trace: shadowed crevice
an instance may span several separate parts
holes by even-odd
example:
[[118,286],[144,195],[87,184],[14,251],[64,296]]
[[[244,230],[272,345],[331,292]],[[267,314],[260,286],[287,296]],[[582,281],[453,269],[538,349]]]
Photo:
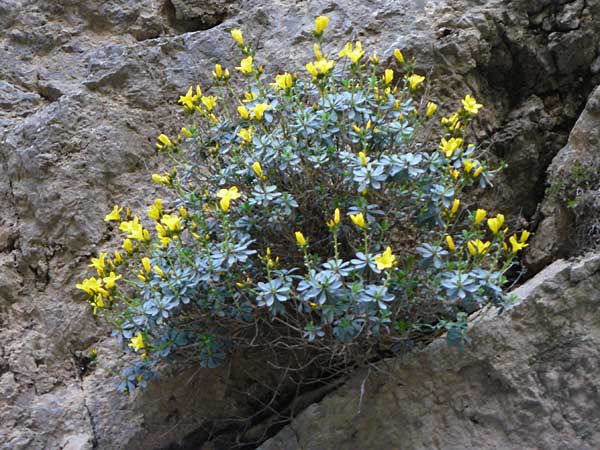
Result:
[[207,30],[216,27],[225,21],[231,14],[232,8],[225,5],[221,8],[210,7],[210,2],[204,7],[197,6],[193,3],[203,4],[205,2],[198,2],[179,0],[166,0],[162,8],[162,12],[170,26],[179,33],[184,33]]

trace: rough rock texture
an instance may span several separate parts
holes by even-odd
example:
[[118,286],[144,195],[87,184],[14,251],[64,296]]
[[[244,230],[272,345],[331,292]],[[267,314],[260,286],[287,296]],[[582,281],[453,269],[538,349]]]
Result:
[[597,311],[600,304],[600,254],[574,262],[557,261],[515,292],[519,302],[513,309],[500,315],[496,309],[485,309],[473,322],[469,333],[473,343],[462,352],[450,349],[442,338],[423,351],[400,360],[387,361],[357,373],[342,387],[319,403],[312,404],[282,432],[261,446],[260,450],[373,449],[424,450],[462,450],[466,448],[514,450],[591,450],[600,448],[600,381],[597,376],[600,366],[600,326],[597,319]]
[[533,240],[527,259],[530,266],[540,267],[548,263],[558,255],[569,256],[586,249],[600,246],[600,87],[597,87],[590,97],[584,110],[570,134],[567,145],[561,149],[548,169],[548,194],[541,205],[540,212],[543,217]]
[[[529,222],[542,196],[546,168],[568,135],[593,86],[600,83],[600,58],[597,38],[600,32],[600,0],[561,1],[557,0],[420,0],[403,3],[386,1],[198,0],[0,0],[0,267],[0,449],[158,448],[200,429],[211,416],[244,414],[244,396],[234,397],[227,377],[201,371],[162,380],[148,392],[125,398],[114,392],[115,379],[101,369],[86,371],[80,354],[97,345],[107,367],[117,366],[118,356],[101,342],[109,333],[94,319],[73,284],[83,276],[90,255],[114,244],[101,217],[117,202],[141,211],[155,188],[148,183],[149,174],[164,166],[151,145],[159,132],[174,133],[183,119],[175,100],[190,84],[203,83],[217,61],[232,69],[240,58],[227,31],[242,24],[249,40],[260,41],[259,62],[267,64],[267,73],[303,66],[311,54],[310,33],[314,16],[322,13],[332,17],[327,37],[331,42],[357,38],[390,61],[393,47],[402,47],[407,55],[417,57],[418,69],[429,76],[431,97],[444,104],[443,113],[455,109],[464,93],[471,92],[487,106],[476,129],[478,139],[511,166],[497,181],[499,188],[487,202]],[[172,425],[167,429],[155,427],[158,422]]]

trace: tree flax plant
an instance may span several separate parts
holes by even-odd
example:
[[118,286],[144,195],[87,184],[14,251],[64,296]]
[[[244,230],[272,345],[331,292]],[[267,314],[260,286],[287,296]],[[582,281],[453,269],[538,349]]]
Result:
[[[121,388],[126,392],[147,384],[159,364],[178,356],[209,368],[221,365],[232,351],[259,350],[274,367],[287,367],[287,373],[310,366],[335,371],[355,367],[380,355],[403,350],[427,331],[446,331],[452,345],[466,339],[465,315],[487,303],[503,303],[505,275],[520,250],[527,246],[528,232],[510,233],[500,212],[468,211],[460,201],[469,186],[488,187],[494,174],[473,143],[468,143],[468,125],[483,106],[468,94],[450,117],[437,117],[437,105],[421,96],[425,80],[397,48],[394,67],[381,67],[378,55],[367,56],[361,42],[347,42],[337,54],[322,43],[329,19],[323,15],[315,20],[314,59],[306,64],[306,74],[284,72],[265,82],[259,56],[240,30],[230,32],[243,56],[234,73],[216,64],[210,87],[192,87],[178,99],[189,121],[178,136],[158,135],[158,148],[169,158],[174,169],[152,175],[152,180],[175,195],[172,204],[156,198],[143,219],[117,204],[104,220],[117,223],[123,237],[122,251],[101,254],[91,262],[97,274],[79,283],[95,313],[110,323],[124,350],[139,355],[137,362],[123,371]],[[415,130],[427,123],[439,123],[439,146],[432,148],[415,140]],[[234,82],[246,85],[244,96],[237,98]]]

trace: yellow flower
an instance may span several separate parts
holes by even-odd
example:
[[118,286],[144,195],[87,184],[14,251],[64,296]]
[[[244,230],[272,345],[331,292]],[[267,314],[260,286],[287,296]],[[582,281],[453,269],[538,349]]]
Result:
[[473,173],[473,177],[478,177],[481,173],[483,170],[483,166],[479,166]]
[[317,61],[306,64],[306,69],[312,76],[314,80],[319,76],[328,74],[332,70],[334,66],[334,61],[330,60],[322,59]]
[[527,241],[530,236],[530,232],[526,230],[523,230],[521,234],[521,236],[519,240],[520,243],[524,243],[527,242]]
[[252,110],[253,113],[255,118],[260,121],[263,117],[264,112],[272,107],[270,106],[272,105],[263,103],[258,103]]
[[399,63],[401,64],[405,64],[405,59],[401,51],[397,48],[394,51],[394,56]]
[[258,162],[254,162],[252,166],[254,172],[259,178],[263,178],[263,171],[260,162],[256,161]]
[[340,222],[340,212],[339,208],[335,208],[334,214],[333,218],[327,221],[326,225],[331,229],[335,228]]
[[245,92],[244,95],[244,99],[242,100],[244,103],[248,103],[253,101],[253,100],[257,98],[258,94],[254,92]]
[[165,278],[165,275],[163,271],[159,266],[155,265],[154,267],[153,265],[153,271],[162,278]]
[[447,235],[446,238],[446,242],[448,247],[450,251],[454,252],[456,248],[453,239],[450,235]]
[[475,225],[479,225],[485,218],[487,213],[485,209],[477,209],[474,217],[474,221]]
[[195,107],[193,99],[193,88],[190,86],[185,96],[180,96],[178,102],[183,105],[186,110],[188,111],[192,111],[196,108]]
[[378,255],[374,257],[378,270],[382,270],[386,269],[391,268],[396,264],[396,257],[392,253],[391,247],[388,246],[383,253]]
[[278,88],[282,90],[286,90],[291,88],[293,84],[293,78],[291,74],[286,72],[287,73],[276,75],[275,82],[271,84],[273,86]]
[[470,114],[474,115],[478,114],[479,108],[480,110],[483,106],[484,105],[477,103],[477,102],[475,98],[469,95],[466,95],[464,99],[461,100],[462,105],[466,112]]
[[385,83],[385,84],[389,84],[393,81],[394,75],[394,71],[391,69],[386,69],[384,73],[383,79]]
[[199,84],[196,87],[196,95],[193,94],[193,87],[190,86],[185,96],[180,96],[178,102],[183,105],[185,110],[189,113],[193,113],[195,111],[195,107],[198,101],[201,96],[201,90]]
[[367,166],[367,161],[365,153],[361,151],[360,153],[359,151],[359,156],[361,163],[362,166],[365,167]]
[[120,275],[116,276],[115,272],[110,272],[109,276],[104,278],[103,280],[107,289],[113,289],[116,285],[116,281],[122,278],[122,276]]
[[253,58],[252,56],[248,56],[248,57],[243,59],[241,62],[239,67],[236,67],[236,69],[247,75],[252,73],[253,71]]
[[517,237],[513,234],[510,238],[509,241],[511,244],[513,253],[516,253],[524,248],[528,246],[528,244],[524,242],[521,242],[517,241]]
[[125,251],[129,254],[132,254],[133,252],[133,245],[131,240],[129,239],[125,239],[123,242],[122,246]]
[[163,176],[159,174],[153,174],[152,177],[152,181],[161,184],[165,186],[169,186],[171,183],[171,177],[169,173],[167,173]]
[[[171,241],[171,238],[167,236],[163,236],[158,238],[163,247],[166,248]],[[158,245],[157,246],[158,248]]]
[[223,211],[226,212],[228,211],[231,201],[237,199],[241,197],[241,195],[238,191],[237,186],[233,186],[228,189],[220,189],[217,194],[217,197],[220,198],[220,205]]
[[188,217],[188,212],[186,208],[182,206],[183,207],[179,207],[178,210],[182,218],[184,218],[184,219]]
[[334,65],[334,60],[329,60],[323,59],[316,62],[315,65],[317,69],[321,74],[325,75],[327,74],[333,69]]
[[319,74],[317,69],[314,64],[313,62],[306,64],[306,69],[311,75],[313,79],[313,80],[317,78]]
[[455,151],[461,147],[463,142],[463,138],[453,138],[448,139],[442,138],[439,149],[445,152],[446,158],[451,158]]
[[487,219],[487,223],[489,228],[492,232],[492,233],[497,234],[504,222],[504,216],[501,214],[496,214],[498,215],[494,218]]
[[115,205],[110,213],[105,216],[104,221],[108,222],[111,221],[119,221],[121,220],[120,213],[123,209],[122,207],[120,208],[116,205]]
[[93,267],[96,269],[99,276],[103,276],[104,275],[105,265],[105,259],[107,255],[107,253],[101,252],[98,258],[92,258],[91,260],[91,264],[88,265],[88,267]]
[[358,213],[360,214],[350,215],[350,217],[353,223],[357,226],[362,229],[366,229],[366,223],[364,217],[362,213]]
[[466,173],[470,173],[476,165],[477,163],[472,160],[468,159],[464,159],[466,160],[463,160],[463,165]]
[[173,145],[172,141],[164,134],[160,134],[157,139],[160,143],[166,147],[172,147]]
[[143,338],[142,332],[138,332],[135,336],[131,338],[130,343],[127,345],[130,347],[136,352],[140,350],[145,348],[145,344]]
[[168,233],[167,230],[162,224],[158,223],[159,224],[156,224],[155,228],[157,232],[159,237],[162,237],[167,236]]
[[215,69],[213,72],[213,76],[216,78],[220,78],[223,76],[223,72],[222,67],[220,64],[215,64]]
[[201,100],[204,105],[209,112],[216,106],[217,102],[217,98],[214,96],[203,96]]
[[467,247],[469,252],[472,256],[481,255],[485,254],[492,243],[488,241],[484,242],[478,239],[467,242]]
[[105,305],[102,295],[99,294],[94,297],[93,301],[90,301],[90,303],[93,307],[93,314],[96,315],[98,307],[99,308],[103,308]]
[[244,45],[244,41],[242,31],[239,29],[232,29],[230,33],[233,38],[240,46]]
[[329,18],[326,16],[318,16],[315,20],[315,32],[317,35],[321,35],[329,23]]
[[141,223],[139,223],[139,219],[136,215],[131,221],[126,221],[121,223],[119,229],[124,232],[128,233],[127,237],[131,239],[140,240],[144,240],[143,231],[143,227]]
[[459,199],[455,199],[453,202],[451,209],[451,215],[454,215],[458,210],[460,205],[460,201]]
[[314,42],[313,46],[313,50],[315,55],[315,59],[318,61],[324,59],[324,57],[322,53],[318,44]]
[[461,128],[461,124],[459,120],[459,116],[458,113],[454,113],[453,115],[448,118],[444,117],[441,119],[441,123],[446,126],[452,131],[457,130]]
[[451,173],[452,176],[454,180],[457,180],[460,176],[460,171],[456,169],[453,169]]
[[252,129],[250,128],[243,128],[238,132],[237,136],[247,143],[250,143],[252,140]]
[[120,264],[122,261],[122,257],[119,251],[115,251],[114,256],[114,261],[116,265]]
[[229,79],[230,75],[230,74],[228,69],[223,70],[222,66],[220,64],[216,64],[215,66],[215,70],[213,71],[213,75],[216,79],[221,80],[225,80]]
[[426,114],[426,118],[430,118],[437,110],[438,109],[438,105],[437,104],[432,102],[428,102],[427,105]]
[[374,64],[379,64],[380,60],[380,58],[377,54],[377,52],[374,52],[372,56],[370,57],[370,61]]
[[159,220],[161,216],[163,208],[161,199],[156,199],[153,204],[154,205],[151,205],[148,211],[148,216],[153,219],[155,220]]
[[161,224],[165,226],[169,231],[173,232],[177,232],[181,231],[181,222],[180,218],[176,215],[172,215],[166,214],[162,216],[161,220]]
[[419,86],[421,84],[425,81],[425,77],[417,74],[413,74],[406,78],[409,83],[411,91],[412,90],[416,90]]
[[103,295],[108,295],[108,292],[103,288],[102,281],[99,277],[98,279],[92,277],[91,278],[82,280],[82,283],[76,285],[77,288],[84,291],[90,295],[95,295],[99,293]]
[[237,110],[239,114],[243,119],[248,120],[250,117],[250,113],[248,109],[244,106],[240,105],[242,106],[238,106]]
[[306,246],[307,242],[304,236],[301,231],[296,231],[295,234],[296,241],[299,246],[302,247]]
[[182,126],[181,131],[187,138],[191,138],[193,137],[193,133],[185,127],[183,127]]
[[340,51],[338,55],[341,57],[346,57],[350,59],[354,63],[356,63],[363,57],[364,53],[361,42],[360,41],[356,41],[354,48],[351,42],[347,43],[342,51]]
[[150,261],[148,257],[145,257],[141,259],[141,262],[143,267],[147,274],[151,272],[151,266]]

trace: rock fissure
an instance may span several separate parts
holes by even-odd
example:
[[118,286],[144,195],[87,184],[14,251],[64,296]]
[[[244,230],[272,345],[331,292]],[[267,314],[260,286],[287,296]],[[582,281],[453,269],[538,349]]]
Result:
[[[89,424],[92,432],[91,441],[92,446],[92,450],[96,450],[99,449],[98,444],[99,441],[94,417],[89,407],[84,396],[83,404],[89,421]],[[84,392],[83,388],[80,389]]]

